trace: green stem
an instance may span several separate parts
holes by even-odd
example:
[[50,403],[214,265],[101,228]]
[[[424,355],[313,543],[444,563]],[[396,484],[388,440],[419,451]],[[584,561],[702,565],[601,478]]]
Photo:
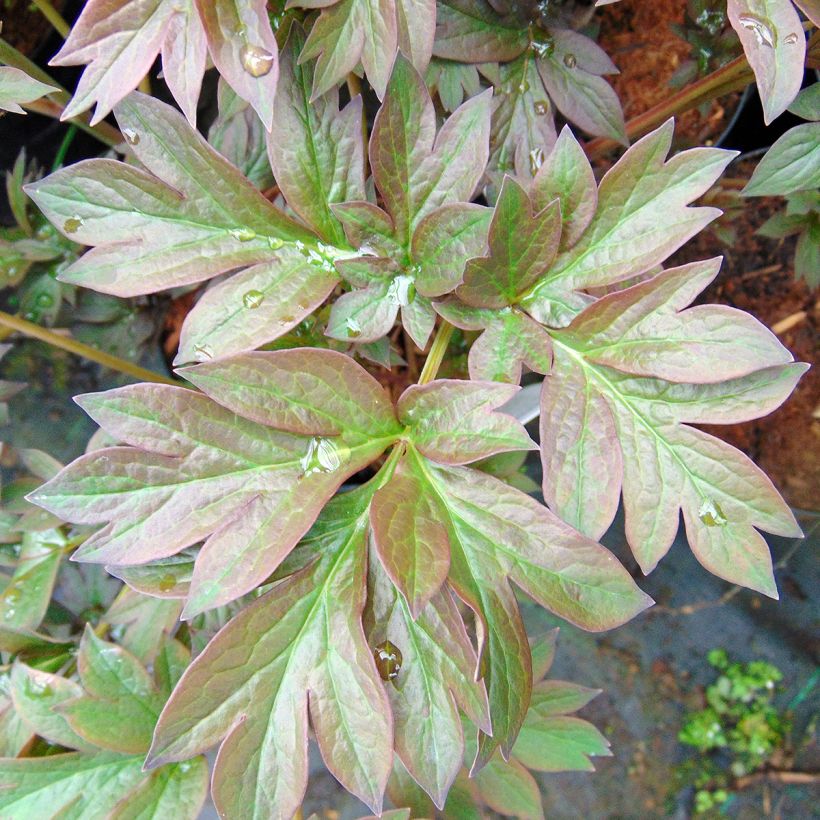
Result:
[[41,341],[139,380],[170,385],[181,386],[181,383],[141,367],[128,361],[104,352],[68,337],[59,334],[16,316],[0,311],[0,325]]
[[58,170],[62,165],[65,159],[68,149],[76,134],[77,128],[76,124],[70,123],[56,155],[52,167],[52,172]]
[[65,39],[68,35],[70,31],[70,26],[60,14],[48,0],[32,0],[32,2],[60,35]]
[[442,320],[419,378],[418,384],[423,385],[428,383],[435,379],[454,330],[454,326],[444,320]]

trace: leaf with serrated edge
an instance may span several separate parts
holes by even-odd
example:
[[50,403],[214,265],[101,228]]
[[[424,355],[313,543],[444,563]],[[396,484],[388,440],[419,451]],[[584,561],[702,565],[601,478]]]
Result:
[[473,771],[487,763],[498,746],[508,755],[528,709],[532,681],[530,649],[509,579],[546,608],[586,630],[599,631],[621,625],[651,604],[651,599],[639,590],[627,572],[605,548],[581,535],[528,496],[490,476],[468,468],[440,468],[425,463],[425,472],[447,510],[451,549],[450,581],[457,593],[476,614],[481,670],[488,690],[493,731],[492,738],[482,735]]
[[743,196],[784,196],[795,192],[816,190],[820,185],[820,122],[800,124],[789,130],[778,139],[767,152],[755,169],[749,182],[743,190]]
[[59,89],[34,79],[20,69],[3,65],[0,69],[0,109],[14,113],[25,114],[21,104],[31,102]]
[[421,386],[411,386],[400,397],[397,408],[400,421],[409,427],[408,436],[418,450],[428,458],[444,464],[461,465],[504,451],[538,449],[521,424],[511,416],[497,410],[518,392],[518,387],[493,383],[444,379]]
[[548,268],[557,254],[561,229],[561,217],[559,203],[555,200],[538,213],[534,213],[532,203],[525,190],[512,177],[505,177],[492,218],[489,233],[489,252],[487,256],[471,260],[467,263],[463,283],[457,290],[458,297],[473,307],[501,308],[515,303],[518,296],[536,282]]
[[359,621],[365,597],[367,511],[374,487],[369,486],[338,496],[324,510],[306,544],[317,556],[308,566],[278,583],[271,592],[249,605],[222,630],[187,669],[159,719],[148,765],[188,758],[224,738],[213,776],[213,793],[218,809],[229,816],[245,816],[252,806],[252,817],[289,817],[301,804],[307,777],[307,732],[308,710],[324,761],[344,786],[379,812],[392,761],[392,734],[387,699]]
[[588,227],[572,248],[559,253],[550,270],[523,301],[524,306],[538,321],[549,307],[549,299],[541,297],[556,285],[565,290],[612,284],[650,270],[660,263],[719,214],[715,208],[691,208],[687,205],[708,190],[735,154],[714,148],[698,148],[685,151],[666,161],[673,134],[672,120],[634,144],[603,178],[598,191],[598,208]]
[[330,208],[331,204],[365,199],[364,180],[364,152],[361,127],[362,105],[361,98],[357,97],[340,113],[338,105],[338,91],[335,87],[311,104],[310,97],[313,75],[312,63],[298,64],[297,58],[305,39],[300,26],[294,23],[291,27],[287,44],[283,50],[280,66],[281,73],[272,128],[268,138],[268,151],[275,178],[289,205],[326,241],[336,245],[345,245],[344,231]]
[[441,809],[462,763],[464,745],[458,708],[485,731],[490,729],[487,698],[483,683],[474,679],[476,656],[450,592],[445,588],[436,593],[414,619],[404,601],[378,566],[371,560],[368,601],[367,621],[372,621],[367,630],[369,642],[374,647],[389,639],[402,653],[402,666],[398,676],[385,686],[394,716],[396,754]]
[[87,160],[65,168],[25,188],[48,218],[72,240],[96,246],[61,274],[62,280],[119,296],[143,294],[200,281],[235,268],[272,259],[283,241],[312,240],[312,234],[270,204],[236,169],[216,153],[172,107],[136,92],[117,106],[116,113],[121,127],[134,135],[133,151],[150,173],[110,160]]
[[799,15],[793,5],[785,0],[728,0],[727,6],[728,16],[732,26],[738,34],[748,61],[754,72],[764,111],[764,119],[767,125],[785,111],[800,90],[803,80],[806,51],[806,41]]
[[158,385],[136,385],[81,398],[81,405],[100,425],[132,447],[109,448],[83,456],[34,493],[35,503],[62,512],[65,519],[106,525],[85,542],[76,555],[82,560],[127,565],[168,556],[207,538],[198,555],[185,614],[189,616],[238,598],[269,576],[309,527],[320,510],[346,478],[371,462],[393,439],[359,435],[350,431],[332,438],[311,438],[275,430],[236,415],[207,397],[187,389]]
[[[554,365],[542,391],[542,454],[545,478],[544,494],[550,504],[564,519],[596,538],[605,531],[616,511],[619,492],[623,489],[627,538],[643,571],[649,573],[672,545],[682,508],[688,538],[699,561],[718,576],[773,596],[777,595],[767,547],[754,526],[787,537],[801,534],[792,514],[764,474],[736,449],[682,423],[728,423],[757,417],[776,408],[789,395],[806,366],[790,364],[776,365],[792,358],[766,330],[746,319],[738,325],[738,335],[749,334],[745,343],[758,345],[758,369],[739,352],[725,360],[721,355],[707,361],[703,373],[689,371],[687,365],[658,354],[658,374],[690,377],[682,383],[624,373],[586,357],[583,330],[589,316],[601,343],[611,332],[616,344],[623,327],[641,327],[641,311],[676,310],[692,300],[713,276],[714,264],[708,262],[671,270],[623,292],[608,295],[579,315],[566,331],[553,333]],[[680,314],[670,312],[667,327],[675,328]],[[583,476],[595,475],[595,484],[583,481]],[[719,313],[721,327],[727,316]],[[697,311],[726,308],[693,308]]]
[[413,619],[417,618],[432,596],[438,592],[447,577],[450,562],[448,533],[443,521],[445,515],[435,494],[431,489],[415,452],[410,449],[398,464],[389,480],[375,493],[370,511],[370,519],[375,550],[386,572],[409,606]]

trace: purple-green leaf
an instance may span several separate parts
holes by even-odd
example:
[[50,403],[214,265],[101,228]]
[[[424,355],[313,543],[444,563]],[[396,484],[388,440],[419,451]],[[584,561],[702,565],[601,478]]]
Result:
[[589,758],[593,756],[611,756],[608,740],[590,723],[577,717],[563,716],[542,717],[530,711],[512,753],[529,769],[546,772],[575,771],[594,771],[594,766]]
[[775,142],[756,167],[749,182],[743,190],[743,196],[783,196],[800,191],[812,191],[820,187],[820,122],[812,122],[796,126],[785,133]]
[[14,113],[26,114],[21,104],[32,102],[52,92],[57,92],[58,88],[41,82],[31,77],[20,69],[8,66],[0,66],[0,109]]
[[528,46],[527,29],[503,21],[488,0],[446,0],[438,5],[434,51],[436,56],[461,62],[472,62],[476,63],[513,60]]

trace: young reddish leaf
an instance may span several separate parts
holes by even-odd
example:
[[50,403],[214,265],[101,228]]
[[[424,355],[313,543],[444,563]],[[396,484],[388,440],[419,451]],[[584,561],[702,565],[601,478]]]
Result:
[[[428,481],[414,451],[410,449],[398,464],[388,482],[376,492],[369,512],[375,550],[388,576],[407,602],[413,619],[417,618],[432,596],[438,592],[447,577],[450,562],[448,533],[443,521],[446,515]],[[436,797],[439,803],[444,801],[440,791]]]
[[651,376],[669,381],[695,384],[724,381],[744,376],[763,368],[791,362],[793,358],[775,335],[749,314],[726,306],[704,305],[684,309],[717,275],[722,259],[717,258],[667,270],[649,280],[622,291],[609,294],[585,310],[567,331],[587,360],[639,376]]
[[188,595],[196,556],[195,551],[183,550],[181,553],[156,561],[134,566],[123,566],[107,565],[106,572],[122,580],[131,588],[143,594],[158,598],[183,598]]
[[504,815],[508,815],[525,820],[543,820],[544,816],[541,800],[541,792],[535,779],[519,761],[513,758],[506,763],[497,752],[492,759],[475,776],[481,797],[490,808]]
[[485,62],[513,60],[529,45],[526,28],[510,23],[505,24],[488,0],[445,0],[438,5],[434,50],[435,56],[461,62]]
[[547,156],[537,173],[530,187],[529,194],[536,212],[543,210],[553,200],[558,199],[560,204],[562,229],[561,236],[561,249],[566,250],[574,245],[583,234],[595,214],[598,202],[597,187],[591,166],[580,145],[566,125],[562,130],[553,149]]
[[133,150],[150,173],[110,160],[88,160],[61,170],[25,188],[49,219],[69,237],[96,246],[62,274],[64,280],[118,296],[137,295],[197,282],[238,267],[276,258],[276,251],[284,241],[310,240],[312,235],[273,206],[236,169],[216,153],[172,108],[150,97],[135,93],[117,107],[117,118],[124,132],[132,135]]
[[376,341],[385,336],[392,329],[403,301],[409,301],[409,283],[400,279],[404,291],[400,294],[397,288],[391,288],[390,281],[374,282],[366,287],[345,293],[333,303],[326,331],[328,337],[340,340],[366,343]]
[[[713,278],[715,263],[706,262],[667,271],[633,288],[604,297],[578,316],[566,331],[553,333],[555,363],[542,391],[542,450],[545,499],[566,520],[594,538],[604,532],[614,515],[622,483],[628,541],[644,572],[650,572],[672,544],[682,509],[689,540],[699,561],[722,578],[776,596],[768,548],[754,526],[789,537],[801,534],[794,518],[769,481],[745,456],[727,445],[682,423],[727,423],[750,419],[775,409],[788,396],[805,368],[800,365],[775,366],[792,358],[772,335],[750,318],[740,319],[725,307],[699,307],[678,313]],[[655,361],[631,361],[620,345],[623,338],[629,347],[645,347],[645,356]],[[688,313],[696,316],[691,334],[685,319]],[[699,367],[693,367],[689,357],[695,357]],[[745,348],[757,349],[753,358]]]
[[316,57],[312,99],[318,98],[335,86],[361,62],[369,81],[379,98],[384,96],[394,55],[397,49],[398,35],[395,0],[339,0],[327,4],[314,24],[299,59],[301,63]]
[[135,657],[120,647],[101,640],[87,624],[78,652],[78,668],[84,693],[80,697],[60,703],[58,710],[74,732],[96,747],[126,754],[140,754],[148,750],[155,723],[162,705],[161,697],[148,673]]
[[409,428],[409,436],[415,447],[425,456],[440,463],[457,465],[464,464],[504,451],[538,449],[521,424],[511,416],[495,411],[519,391],[517,387],[492,383],[455,380],[438,380],[423,386],[414,385],[404,391],[398,402],[399,420]]
[[617,68],[603,50],[591,39],[575,31],[554,28],[550,33],[553,45],[549,51],[539,55],[537,66],[545,87],[556,106],[564,116],[584,130],[594,135],[609,137],[623,144],[628,144],[622,108],[616,93],[602,75],[618,73]]
[[239,94],[253,106],[268,131],[271,127],[273,116],[273,102],[276,91],[278,72],[277,56],[278,48],[269,20],[265,0],[252,0],[239,3],[235,0],[194,0],[204,28],[211,56],[219,72]]
[[479,93],[481,86],[478,70],[475,65],[470,65],[437,58],[433,58],[425,75],[425,80],[432,95],[437,95],[440,103],[445,112],[451,113],[466,99]]
[[197,105],[208,54],[208,40],[200,18],[195,8],[194,0],[183,0],[175,3],[161,48],[163,71],[163,77],[171,93],[192,126],[196,125]]
[[609,741],[589,722],[575,717],[561,716],[542,717],[532,710],[528,715],[512,753],[528,768],[545,772],[576,771],[594,771],[594,766],[589,758],[593,756],[611,756]]
[[390,216],[377,206],[367,201],[356,201],[331,206],[331,210],[341,221],[350,244],[365,253],[366,249],[369,253],[390,254],[402,250],[395,237],[395,226]]
[[331,204],[365,199],[364,180],[364,151],[361,126],[362,106],[361,98],[356,98],[340,113],[338,106],[338,91],[335,87],[311,104],[310,97],[313,75],[312,63],[298,64],[297,57],[304,43],[304,34],[298,23],[293,23],[280,63],[281,76],[272,128],[268,138],[268,152],[276,180],[289,205],[326,241],[336,245],[345,245],[345,237],[341,226],[331,210]]
[[321,436],[338,436],[352,431],[364,437],[385,438],[398,435],[401,431],[390,397],[376,379],[346,355],[334,351],[307,348],[250,353],[180,371],[186,378],[223,406],[253,421],[293,433]]
[[305,545],[317,557],[308,566],[278,583],[269,593],[250,604],[226,626],[188,668],[159,719],[148,764],[185,759],[224,738],[214,770],[213,791],[218,810],[230,816],[242,816],[251,802],[256,816],[289,816],[301,804],[307,779],[308,710],[324,761],[343,785],[378,812],[392,762],[392,736],[387,699],[363,633],[360,618],[365,596],[367,514],[373,487],[366,487],[338,496],[326,508]]
[[445,123],[436,136],[434,108],[423,79],[408,60],[399,53],[396,59],[383,104],[376,117],[370,142],[370,161],[376,185],[394,222],[397,238],[404,248],[409,248],[413,232],[421,219],[443,204],[469,201],[482,175],[487,162],[490,118],[490,99],[484,93],[462,105]]
[[[398,674],[385,686],[394,716],[396,753],[413,777],[433,799],[439,808],[443,806],[451,785],[462,765],[464,745],[458,707],[486,732],[490,729],[487,698],[483,683],[474,679],[476,656],[450,592],[445,588],[435,594],[415,619],[390,582],[375,562],[371,560],[367,618],[372,621],[367,630],[371,645],[378,646],[387,639],[402,652],[402,664]],[[388,787],[391,798],[396,803],[396,789]]]
[[774,143],[755,169],[749,182],[742,192],[744,196],[784,196],[795,192],[816,190],[820,185],[820,122],[813,122],[796,126],[785,133]]
[[116,631],[118,643],[146,665],[151,664],[177,625],[182,608],[182,602],[169,598],[159,598],[137,592],[124,586],[106,613],[106,619]]
[[709,189],[733,156],[732,152],[709,148],[699,148],[685,151],[665,161],[671,145],[673,126],[671,120],[631,147],[604,177],[598,190],[598,208],[586,231],[571,249],[560,252],[550,270],[523,301],[524,306],[539,322],[549,318],[556,285],[564,291],[616,283],[650,270],[660,263],[719,214],[715,208],[689,208],[688,204]]
[[436,27],[436,0],[395,0],[398,32],[398,49],[407,56],[420,73],[424,73],[430,61],[433,49]]
[[73,730],[59,710],[59,706],[67,701],[82,697],[83,689],[79,684],[71,680],[28,666],[18,660],[13,665],[10,677],[10,692],[15,710],[18,715],[32,731],[50,743],[84,751],[95,751],[97,747],[87,741]]
[[52,510],[61,510],[68,519],[96,524],[111,523],[96,532],[76,553],[80,559],[123,565],[137,564],[171,555],[206,538],[197,558],[186,612],[189,616],[239,597],[269,576],[308,528],[322,507],[346,478],[371,462],[392,440],[347,432],[334,438],[308,437],[277,431],[234,414],[202,395],[186,389],[156,385],[136,385],[82,398],[81,404],[98,423],[131,447],[110,448],[83,456],[35,493],[37,503]]
[[558,250],[561,227],[560,203],[556,200],[534,214],[531,200],[521,186],[510,177],[505,177],[492,218],[489,233],[489,255],[468,261],[464,274],[464,281],[457,291],[457,295],[469,305],[476,307],[501,308],[515,303],[519,294],[528,289],[548,270]]
[[43,83],[31,77],[20,69],[3,65],[0,69],[0,109],[14,113],[26,114],[21,104],[31,102],[40,98],[49,93],[59,91],[56,87]]
[[748,61],[754,71],[767,125],[786,110],[799,91],[803,80],[806,43],[799,14],[789,0],[728,0],[727,9],[730,22],[740,38]]

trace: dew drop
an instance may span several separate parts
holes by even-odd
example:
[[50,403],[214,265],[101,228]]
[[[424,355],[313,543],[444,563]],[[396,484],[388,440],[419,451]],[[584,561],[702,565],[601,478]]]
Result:
[[798,34],[793,32],[788,35],[784,38],[784,43],[787,44],[792,45],[798,42],[799,38]]
[[201,362],[209,360],[213,358],[213,350],[207,345],[194,345],[194,359]]
[[258,78],[266,75],[271,71],[274,61],[274,56],[268,51],[260,46],[246,44],[241,51],[241,62],[245,71],[253,77]]
[[413,278],[405,274],[395,276],[388,288],[387,297],[391,304],[402,307],[404,307],[412,303],[415,298],[415,290]]
[[570,69],[576,68],[577,64],[577,59],[575,55],[571,53],[566,53],[563,58],[563,62],[566,67]]
[[397,678],[401,669],[403,660],[401,651],[391,641],[387,640],[375,646],[373,651],[377,669],[382,680],[387,681],[392,681]]
[[160,579],[158,583],[158,587],[159,591],[164,592],[168,592],[173,589],[176,585],[176,580],[174,576],[170,574],[166,574]]
[[535,176],[543,164],[544,160],[544,152],[540,147],[529,151],[529,157],[530,171],[532,176]]
[[83,219],[76,215],[64,221],[63,228],[64,232],[68,234],[74,233],[80,229],[83,225]]
[[36,298],[35,303],[38,307],[46,309],[51,308],[54,304],[54,298],[51,294],[45,293],[39,293]]
[[248,228],[239,228],[237,229],[233,229],[229,231],[230,235],[239,242],[249,242],[256,238],[256,232]]
[[50,685],[44,681],[36,678],[26,677],[24,687],[26,696],[33,699],[41,699],[49,697],[54,693]]
[[535,40],[531,43],[531,47],[538,57],[544,58],[548,58],[553,55],[555,48],[555,43],[553,38],[548,35],[542,35],[539,39]]
[[309,441],[307,452],[300,461],[303,476],[315,473],[330,473],[339,469],[349,456],[349,449],[336,443],[332,439],[315,437]]
[[243,296],[243,303],[246,308],[251,309],[255,309],[260,307],[264,301],[265,297],[261,291],[253,289],[246,292]]
[[127,128],[122,131],[124,138],[128,144],[133,146],[139,144],[140,138],[138,133],[132,129]]
[[753,32],[759,46],[764,46],[773,48],[776,44],[776,34],[768,20],[752,14],[739,15],[738,21],[742,27]]
[[712,498],[705,498],[698,512],[699,519],[708,527],[725,526],[728,522],[720,506]]
[[547,102],[542,100],[534,102],[534,110],[537,115],[542,116],[548,114],[549,110],[549,106]]
[[267,237],[267,242],[269,246],[272,250],[277,250],[282,248],[284,244],[283,240],[276,237],[271,237]]
[[530,88],[529,82],[527,80],[523,80],[517,87],[518,92],[522,94],[526,93]]
[[357,320],[351,317],[346,320],[345,327],[347,335],[351,338],[359,338],[362,334],[362,330],[360,325]]

